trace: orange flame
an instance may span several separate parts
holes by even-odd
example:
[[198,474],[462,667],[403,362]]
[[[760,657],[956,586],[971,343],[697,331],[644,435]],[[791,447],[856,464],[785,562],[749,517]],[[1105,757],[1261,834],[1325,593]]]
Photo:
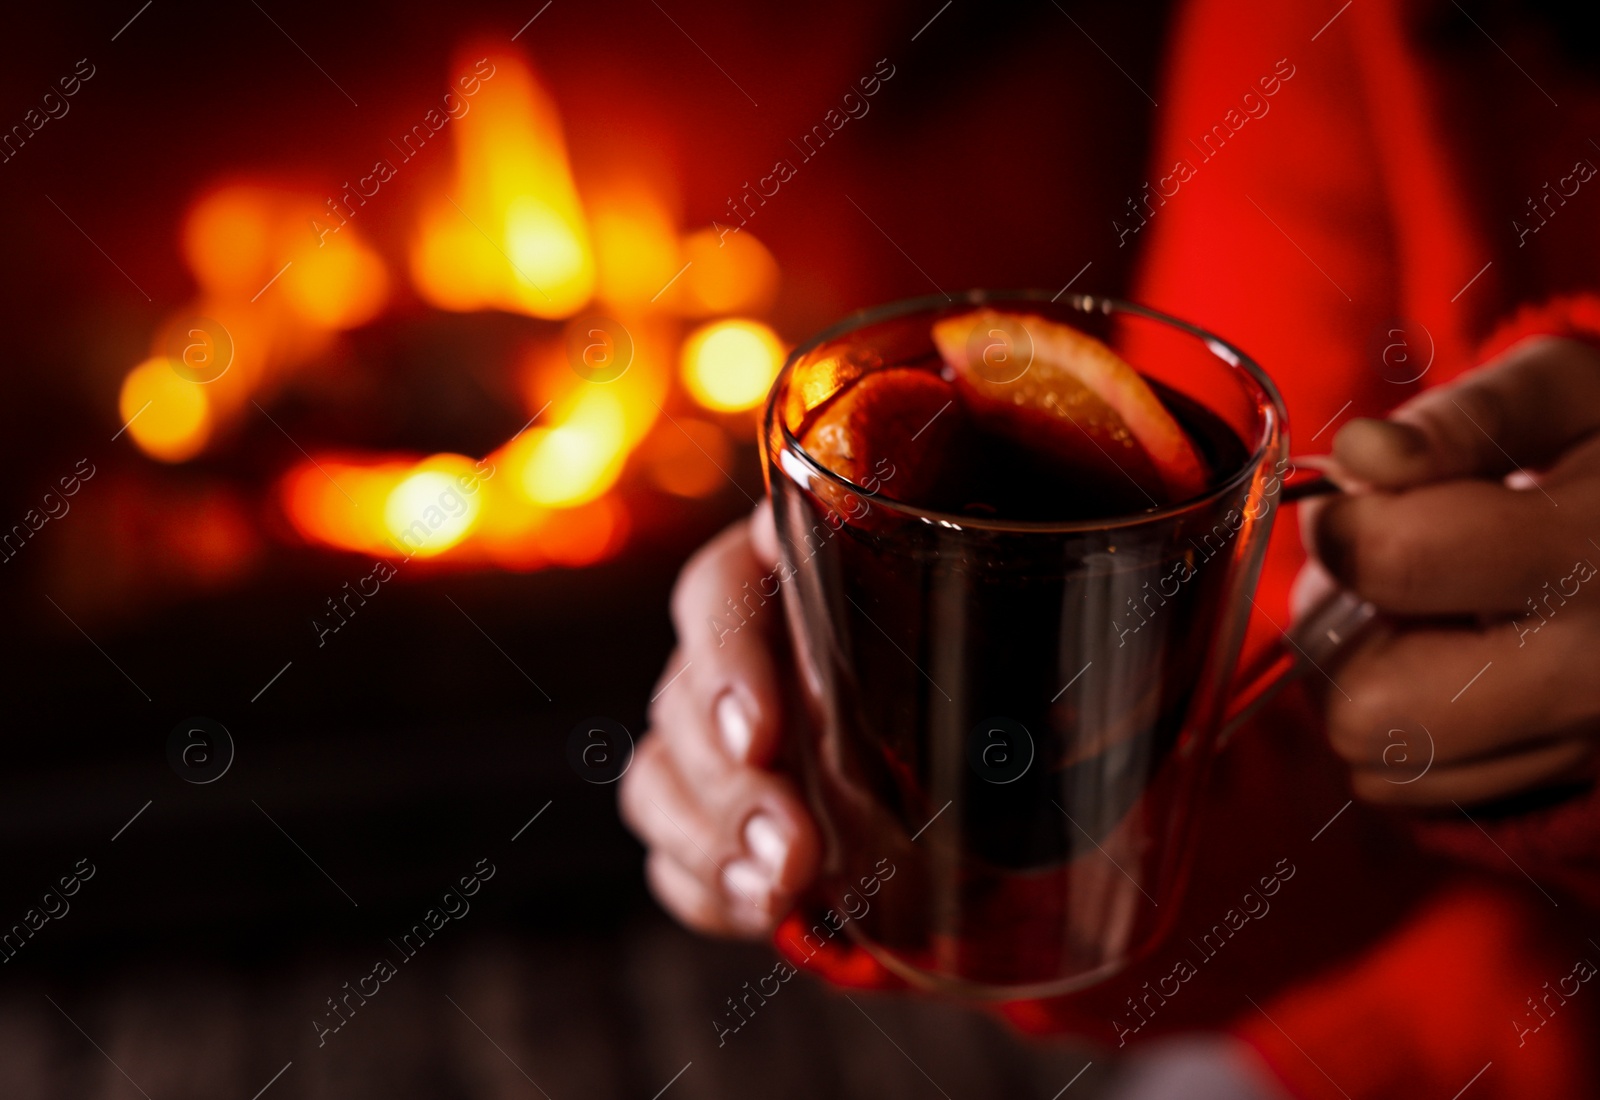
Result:
[[772,304],[778,286],[778,267],[769,250],[748,231],[720,233],[708,228],[685,236],[681,251],[688,265],[684,270],[679,300],[682,311],[687,315],[700,317],[739,312],[762,313]]
[[284,509],[292,524],[305,538],[347,550],[390,558],[433,557],[463,542],[476,528],[482,512],[481,489],[486,480],[483,467],[458,454],[438,454],[420,461],[341,459],[329,456],[297,466],[282,480],[281,489]]
[[569,508],[599,497],[616,482],[631,451],[644,438],[659,415],[669,382],[671,349],[676,336],[676,325],[644,317],[624,321],[601,317],[578,317],[568,324],[562,340],[535,347],[525,361],[527,396],[537,422],[499,451],[494,459],[508,468],[526,503],[546,508]]
[[425,208],[411,254],[412,277],[423,298],[438,308],[455,311],[497,308],[548,318],[568,317],[592,297],[596,281],[595,261],[582,208],[570,171],[559,115],[551,96],[526,62],[512,53],[494,51],[471,68],[482,83],[474,105],[452,123],[457,158],[455,176],[443,199]]
[[597,256],[598,296],[609,305],[636,312],[654,305],[664,291],[682,264],[675,220],[655,189],[642,181],[616,182],[598,191],[591,205]]
[[388,299],[388,273],[382,261],[353,224],[345,223],[335,233],[315,234],[312,219],[328,216],[311,194],[238,184],[221,187],[202,197],[190,211],[183,232],[184,256],[204,295],[214,301],[254,305],[259,311],[281,313],[287,326],[339,332],[363,325],[376,316]]
[[388,298],[389,278],[383,261],[351,225],[319,244],[310,227],[319,206],[309,194],[234,183],[203,195],[190,210],[182,231],[183,255],[201,290],[200,299],[165,320],[152,341],[152,356],[128,371],[119,394],[119,408],[131,438],[144,452],[162,461],[179,462],[195,457],[234,419],[271,374],[291,372],[326,347],[334,333],[362,325],[378,314]]
[[764,399],[783,362],[785,353],[782,343],[770,327],[757,321],[740,319],[712,322],[696,330],[685,342],[682,357],[683,378],[690,392],[707,409],[734,413],[754,408]]
[[119,398],[119,410],[131,439],[152,458],[173,463],[185,461],[202,451],[211,433],[213,421],[211,403],[202,389],[178,375],[171,358],[157,356],[145,360],[133,368],[124,379]]
[[[289,469],[278,484],[281,509],[307,542],[390,559],[439,558],[518,570],[587,565],[618,553],[638,518],[615,490],[633,473],[678,497],[702,497],[725,487],[737,426],[763,398],[785,355],[773,329],[756,320],[775,298],[779,273],[771,253],[750,233],[682,232],[675,195],[662,175],[631,156],[619,172],[588,179],[586,207],[571,173],[559,114],[548,90],[525,59],[495,47],[460,56],[451,82],[463,92],[447,124],[455,159],[449,180],[425,200],[404,249],[411,282],[427,304],[448,311],[500,310],[555,321],[512,365],[530,424],[478,463],[463,455],[319,454]],[[153,458],[178,463],[203,452],[287,374],[317,360],[343,333],[378,318],[390,299],[390,272],[350,219],[316,230],[330,216],[312,195],[262,183],[220,185],[195,202],[182,229],[183,255],[200,288],[196,301],[161,325],[147,357],[124,378],[118,406],[134,442]],[[709,416],[666,412],[675,380]],[[684,339],[684,317],[704,322]]]

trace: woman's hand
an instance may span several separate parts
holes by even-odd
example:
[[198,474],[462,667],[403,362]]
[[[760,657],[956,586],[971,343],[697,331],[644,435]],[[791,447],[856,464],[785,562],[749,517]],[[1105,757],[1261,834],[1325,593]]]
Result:
[[619,790],[623,818],[648,848],[647,876],[660,903],[689,927],[708,933],[757,936],[770,932],[796,895],[816,874],[820,848],[816,830],[792,782],[768,769],[776,757],[781,733],[781,697],[772,652],[772,637],[782,624],[781,596],[763,601],[755,592],[775,570],[779,551],[769,504],[763,503],[750,518],[733,525],[699,551],[685,567],[674,590],[671,609],[680,643],[658,682],[647,731]]
[[1354,420],[1339,432],[1332,447],[1337,467],[1360,489],[1303,508],[1303,535],[1315,558],[1298,586],[1302,604],[1330,578],[1373,602],[1388,615],[1331,674],[1338,687],[1328,691],[1328,726],[1333,748],[1351,764],[1357,795],[1374,801],[1425,805],[1479,802],[1593,776],[1600,725],[1600,399],[1600,350],[1574,340],[1540,338],[1522,342],[1499,358],[1452,383],[1415,397],[1385,421]]

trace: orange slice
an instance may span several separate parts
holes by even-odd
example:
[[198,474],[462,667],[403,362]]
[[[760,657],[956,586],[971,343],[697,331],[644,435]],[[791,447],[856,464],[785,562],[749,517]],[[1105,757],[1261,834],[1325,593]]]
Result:
[[943,452],[948,448],[962,416],[955,388],[935,374],[913,368],[888,368],[869,373],[834,399],[801,435],[801,446],[817,461],[847,481],[905,503],[916,503],[938,476]]
[[1104,343],[1069,326],[1034,315],[1013,314],[984,309],[935,322],[932,335],[944,360],[954,370],[959,388],[974,414],[1076,465],[1101,472],[1111,465],[1145,489],[1173,502],[1200,494],[1207,483],[1206,469],[1187,434],[1140,375]]

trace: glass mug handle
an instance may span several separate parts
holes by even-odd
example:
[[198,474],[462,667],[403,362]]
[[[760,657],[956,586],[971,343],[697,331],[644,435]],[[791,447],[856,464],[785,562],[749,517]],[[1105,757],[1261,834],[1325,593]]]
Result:
[[[1353,593],[1342,589],[1333,591],[1313,605],[1302,618],[1236,676],[1225,710],[1217,743],[1220,748],[1283,688],[1298,680],[1313,668],[1318,669],[1362,633],[1378,614],[1376,606]],[[1296,481],[1292,474],[1281,495],[1285,504],[1340,491],[1336,484],[1311,466],[1293,462],[1296,471],[1305,470],[1314,475]]]

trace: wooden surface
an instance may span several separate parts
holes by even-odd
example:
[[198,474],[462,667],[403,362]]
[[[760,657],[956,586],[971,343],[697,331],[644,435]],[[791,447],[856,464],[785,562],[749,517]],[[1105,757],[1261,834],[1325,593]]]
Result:
[[1066,1100],[1095,1096],[1108,1068],[1099,1062],[1075,1080],[1092,1055],[1071,1044],[1029,1045],[980,1012],[924,1000],[835,992],[802,975],[791,981],[720,1048],[712,1021],[727,998],[772,969],[774,956],[763,947],[703,941],[659,920],[647,920],[614,937],[531,940],[498,930],[428,944],[319,1047],[311,1020],[328,1017],[324,999],[369,970],[379,949],[287,954],[268,964],[144,960],[92,962],[71,978],[43,972],[0,975],[0,1097],[87,1100],[402,1098],[498,1100],[604,1098],[779,1097],[967,1098],[993,1096],[1055,1098],[1072,1081]]

